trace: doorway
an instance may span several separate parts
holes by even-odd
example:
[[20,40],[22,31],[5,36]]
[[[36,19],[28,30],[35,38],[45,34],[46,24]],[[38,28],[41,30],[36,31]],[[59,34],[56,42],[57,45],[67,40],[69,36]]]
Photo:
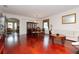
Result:
[[27,35],[30,35],[28,36],[32,35],[32,31],[35,31],[37,27],[37,23],[33,22],[27,22]]
[[10,34],[15,33],[19,34],[19,20],[18,20],[14,18],[8,18],[6,22],[7,24],[7,34]]
[[49,19],[45,19],[47,20],[43,20],[43,27],[45,34],[49,34]]

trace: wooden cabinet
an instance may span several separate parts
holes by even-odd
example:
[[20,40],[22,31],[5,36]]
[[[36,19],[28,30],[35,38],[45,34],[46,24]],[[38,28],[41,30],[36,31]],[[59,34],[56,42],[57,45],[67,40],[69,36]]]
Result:
[[32,31],[35,31],[37,27],[37,23],[31,22],[27,22],[27,34],[30,35],[32,34]]

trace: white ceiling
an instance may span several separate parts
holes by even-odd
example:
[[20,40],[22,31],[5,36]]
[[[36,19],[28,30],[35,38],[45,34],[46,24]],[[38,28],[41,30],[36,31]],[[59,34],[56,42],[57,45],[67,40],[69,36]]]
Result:
[[5,5],[7,6],[0,5],[0,10],[4,11],[3,12],[15,14],[20,15],[31,17],[39,18],[43,18],[49,16],[59,13],[63,12],[67,10],[73,9],[74,8],[79,7],[78,5]]

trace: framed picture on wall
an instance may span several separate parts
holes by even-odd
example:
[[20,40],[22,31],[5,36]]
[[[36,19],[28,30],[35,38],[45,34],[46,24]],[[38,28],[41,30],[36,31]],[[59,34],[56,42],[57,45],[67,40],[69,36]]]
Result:
[[76,23],[76,13],[71,14],[62,16],[62,24],[71,24]]

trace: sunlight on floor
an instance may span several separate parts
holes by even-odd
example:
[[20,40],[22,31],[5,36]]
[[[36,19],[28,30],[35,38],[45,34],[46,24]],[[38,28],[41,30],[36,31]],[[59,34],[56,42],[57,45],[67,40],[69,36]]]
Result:
[[46,35],[44,37],[44,47],[47,48],[49,43],[49,37],[50,36]]
[[5,41],[7,45],[8,46],[12,46],[18,42],[18,38],[17,33],[12,33],[14,34],[9,35],[9,37],[7,37],[6,41]]

